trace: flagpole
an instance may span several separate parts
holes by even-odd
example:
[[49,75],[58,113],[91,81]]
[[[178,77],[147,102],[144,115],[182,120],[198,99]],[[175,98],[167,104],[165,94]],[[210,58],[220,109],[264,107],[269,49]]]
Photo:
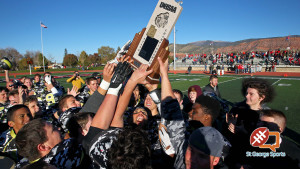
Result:
[[45,73],[45,68],[44,59],[43,50],[43,46],[42,33],[42,28],[41,23],[40,21],[41,33],[41,40],[42,50],[43,64],[43,69]]

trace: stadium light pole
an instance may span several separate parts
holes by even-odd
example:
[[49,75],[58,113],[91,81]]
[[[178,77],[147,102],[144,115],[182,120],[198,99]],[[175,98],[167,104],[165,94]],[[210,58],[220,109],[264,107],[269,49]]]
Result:
[[[174,58],[173,63],[174,63],[173,68],[174,72],[176,68],[175,60],[176,62],[176,33],[175,24],[174,27]],[[183,1],[178,1],[176,2],[180,5],[183,4]]]
[[174,66],[173,64],[173,68],[174,72],[176,68],[175,60],[176,62],[176,47],[175,43],[176,39],[176,35],[175,24],[174,27],[174,58],[173,62]]

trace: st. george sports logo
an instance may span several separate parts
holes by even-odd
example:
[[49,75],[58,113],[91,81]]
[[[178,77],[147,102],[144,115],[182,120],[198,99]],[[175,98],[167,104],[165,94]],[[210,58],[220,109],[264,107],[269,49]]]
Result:
[[[279,148],[280,146],[280,133],[278,132],[273,132],[269,131],[269,129],[265,127],[262,127],[255,129],[252,133],[250,137],[250,144],[254,147],[264,148],[268,148],[272,150],[274,152],[276,152],[276,148]],[[265,144],[268,140],[270,135],[271,137],[272,135],[276,137],[276,139],[275,144]]]

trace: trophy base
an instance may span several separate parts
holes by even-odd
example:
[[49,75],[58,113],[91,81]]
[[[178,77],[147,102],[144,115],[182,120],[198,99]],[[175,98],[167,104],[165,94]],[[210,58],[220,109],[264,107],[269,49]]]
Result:
[[[163,62],[168,58],[170,52],[169,52],[168,48],[169,42],[167,39],[163,39],[163,40],[156,54],[147,70],[148,70],[152,69],[153,71],[147,78],[148,81],[153,84],[157,84],[161,81],[159,79],[160,77],[160,72],[159,63],[157,60],[158,57],[160,57]],[[133,57],[133,56],[144,33],[146,29],[147,28],[143,28],[141,32],[136,34],[130,46],[126,55],[131,57],[130,62],[133,69],[137,69],[142,63],[138,60],[134,58]]]

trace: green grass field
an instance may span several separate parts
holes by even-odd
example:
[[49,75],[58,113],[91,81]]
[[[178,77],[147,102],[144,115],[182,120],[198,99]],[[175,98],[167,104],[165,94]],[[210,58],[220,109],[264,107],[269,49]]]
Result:
[[[272,84],[275,89],[276,95],[274,99],[271,103],[267,103],[267,106],[272,109],[276,109],[284,112],[287,118],[287,130],[285,131],[286,135],[295,141],[300,145],[300,115],[297,114],[300,109],[298,106],[300,99],[300,90],[298,89],[300,86],[300,78],[293,78],[271,77],[258,77],[266,79]],[[222,98],[234,103],[242,101],[244,99],[241,92],[241,86],[243,78],[248,78],[251,76],[219,76],[219,87],[221,94]],[[208,84],[209,79],[209,75],[199,75],[191,74],[193,75],[179,74],[171,74],[169,75],[172,87],[180,90],[186,95],[189,86],[194,85],[198,85],[202,88]]]
[[[286,114],[287,118],[287,127],[290,129],[289,132],[290,135],[295,135],[297,142],[300,143],[300,122],[300,115],[298,115],[298,110],[300,114],[298,106],[300,99],[300,90],[297,88],[300,87],[300,78],[267,77],[258,77],[269,80],[274,87],[276,92],[276,96],[273,102],[267,104],[268,107],[282,111]],[[219,87],[221,94],[222,98],[234,103],[242,101],[244,99],[241,92],[241,86],[243,78],[248,78],[251,76],[219,76]],[[209,75],[198,74],[200,75],[194,74],[189,75],[183,74],[169,74],[169,76],[173,89],[178,89],[182,91],[186,96],[188,88],[193,85],[198,85],[202,88],[209,83]],[[71,83],[66,83],[66,78],[56,79],[67,89],[72,87]],[[55,76],[62,75],[67,75],[65,74],[54,74]],[[90,73],[85,73],[81,72],[81,74],[92,74]],[[4,87],[4,83],[1,83],[0,85]],[[84,80],[87,77],[83,77]]]

